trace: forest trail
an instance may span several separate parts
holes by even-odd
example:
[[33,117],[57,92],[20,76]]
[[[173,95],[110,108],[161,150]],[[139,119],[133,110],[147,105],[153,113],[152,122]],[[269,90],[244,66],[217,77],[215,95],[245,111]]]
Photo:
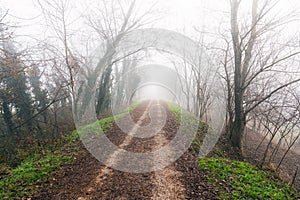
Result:
[[[54,181],[50,183],[48,188],[44,188],[40,193],[31,199],[75,199],[79,200],[102,199],[152,199],[161,200],[172,199],[215,199],[216,193],[208,185],[204,178],[204,173],[197,169],[197,155],[190,150],[185,153],[175,162],[161,170],[143,173],[132,173],[119,171],[104,165],[93,157],[87,151],[78,157],[74,163],[64,168],[61,173],[56,176]],[[105,134],[110,140],[121,149],[114,152],[110,155],[107,162],[113,165],[119,163],[126,162],[126,157],[122,156],[122,150],[134,152],[151,152],[159,149],[167,144],[173,139],[177,132],[178,126],[172,114],[168,109],[166,103],[158,100],[142,102],[130,115],[132,119],[135,123],[127,128],[128,132],[124,133],[115,122],[109,130]],[[165,154],[150,158],[163,163],[167,160],[168,151],[172,151],[172,149],[166,147]],[[127,124],[128,116],[121,119],[118,123]],[[137,137],[140,134],[148,136],[143,138]]]

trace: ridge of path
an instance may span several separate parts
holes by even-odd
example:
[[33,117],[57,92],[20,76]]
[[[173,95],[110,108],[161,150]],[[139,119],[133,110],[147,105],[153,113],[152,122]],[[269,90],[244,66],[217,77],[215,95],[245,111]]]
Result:
[[[77,157],[75,162],[67,166],[49,183],[48,187],[42,188],[41,192],[30,199],[75,199],[79,200],[102,199],[116,199],[120,200],[135,199],[175,200],[178,199],[215,199],[216,193],[204,179],[205,174],[201,171],[197,169],[197,155],[189,149],[175,162],[159,171],[143,173],[131,173],[119,171],[104,165],[93,157],[86,151]],[[167,104],[162,101],[155,100],[151,101],[146,101],[137,106],[130,115],[132,119],[135,123],[127,127],[128,133],[124,133],[115,122],[105,134],[120,149],[110,154],[107,163],[114,164],[120,162],[126,162],[126,157],[122,156],[122,150],[134,152],[151,152],[164,146],[170,142],[174,137],[178,129],[178,125],[172,114],[167,108]],[[142,129],[144,134],[149,134],[151,137],[142,138],[134,137],[141,133]],[[161,163],[168,159],[164,155],[157,157],[153,156],[153,160],[161,159]],[[118,123],[128,124],[128,117],[121,118]],[[163,127],[159,127],[159,122],[164,121]],[[151,123],[152,127],[145,129],[141,127],[147,127]],[[173,151],[167,148],[166,151]]]

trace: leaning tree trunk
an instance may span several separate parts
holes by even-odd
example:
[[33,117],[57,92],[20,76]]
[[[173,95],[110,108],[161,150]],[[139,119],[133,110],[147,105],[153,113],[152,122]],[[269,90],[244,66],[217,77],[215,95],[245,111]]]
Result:
[[111,75],[112,71],[112,66],[108,66],[105,71],[102,77],[98,91],[98,95],[96,101],[96,113],[98,117],[102,111],[107,110],[110,104],[109,100],[110,96]]

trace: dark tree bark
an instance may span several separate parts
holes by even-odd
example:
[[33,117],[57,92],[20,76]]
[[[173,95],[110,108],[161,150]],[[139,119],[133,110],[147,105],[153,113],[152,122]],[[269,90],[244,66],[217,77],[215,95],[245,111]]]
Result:
[[9,105],[5,100],[2,104],[3,110],[3,117],[5,122],[7,126],[7,128],[10,134],[14,133],[13,132],[14,122],[13,124],[12,118],[12,114],[9,108]]

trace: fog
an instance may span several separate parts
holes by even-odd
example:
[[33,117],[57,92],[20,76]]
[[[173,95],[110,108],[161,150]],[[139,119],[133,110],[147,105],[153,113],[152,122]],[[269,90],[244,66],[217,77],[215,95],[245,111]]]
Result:
[[[277,150],[294,151],[299,156],[300,122],[300,7],[298,0],[246,0],[242,1],[198,0],[78,0],[2,0],[0,14],[1,50],[0,81],[0,130],[2,135],[13,135],[16,128],[20,132],[31,133],[33,125],[39,131],[55,137],[66,131],[74,130],[74,125],[79,129],[97,121],[105,116],[113,115],[115,122],[126,109],[128,114],[133,103],[149,100],[155,107],[160,103],[167,107],[176,104],[182,113],[193,117],[196,131],[200,123],[207,123],[208,127],[199,155],[203,157],[212,150],[222,133],[231,146],[240,150],[247,146],[246,133],[250,131],[252,138],[258,138],[259,142],[252,144],[253,148],[265,143],[264,156],[277,156]],[[152,108],[145,108],[156,114],[162,122],[166,122],[166,110],[161,106],[157,112]],[[133,125],[133,120],[128,118],[128,124]],[[266,158],[254,158],[266,162]],[[184,132],[191,128],[186,125]]]

